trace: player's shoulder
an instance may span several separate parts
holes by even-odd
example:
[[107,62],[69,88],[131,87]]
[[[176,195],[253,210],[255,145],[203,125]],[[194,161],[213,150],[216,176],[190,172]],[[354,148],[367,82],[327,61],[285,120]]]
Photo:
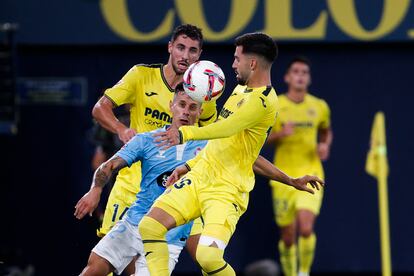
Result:
[[139,68],[154,69],[158,69],[162,68],[163,64],[162,63],[158,63],[150,64],[141,63],[139,64],[134,65],[134,66]]
[[140,63],[142,64],[137,64],[132,67],[131,70],[135,70],[137,72],[147,72],[158,71],[162,68],[163,64],[159,63],[153,64],[148,64]]
[[231,96],[239,94],[244,92],[246,88],[246,86],[244,85],[237,85],[233,90],[232,94],[231,95]]
[[153,137],[153,135],[157,133],[166,131],[168,127],[167,126],[163,126],[165,127],[160,128],[150,131],[142,133],[144,136],[145,137]]
[[267,97],[272,97],[277,96],[276,91],[276,89],[272,86],[266,86],[265,88],[261,89],[263,91],[260,91],[262,95],[266,96]]
[[327,102],[323,99],[312,94],[308,93],[307,96],[307,100],[312,103],[318,104],[319,105],[323,105],[323,106],[327,105]]
[[165,128],[160,128],[158,129],[157,129],[150,131],[138,133],[134,136],[135,139],[144,140],[148,140],[152,141],[153,139],[153,135],[156,133],[163,131],[165,131]]
[[260,98],[264,98],[269,104],[273,105],[278,102],[278,96],[276,92],[276,89],[272,86],[266,86],[266,87],[259,90],[258,96],[260,96]]

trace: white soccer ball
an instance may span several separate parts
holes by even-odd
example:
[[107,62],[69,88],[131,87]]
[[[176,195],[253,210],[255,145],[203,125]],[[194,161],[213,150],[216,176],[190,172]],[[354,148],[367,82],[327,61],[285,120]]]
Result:
[[223,92],[225,85],[225,76],[221,68],[213,62],[205,60],[194,62],[185,72],[184,75],[184,89],[187,94],[194,100],[202,103],[217,100]]

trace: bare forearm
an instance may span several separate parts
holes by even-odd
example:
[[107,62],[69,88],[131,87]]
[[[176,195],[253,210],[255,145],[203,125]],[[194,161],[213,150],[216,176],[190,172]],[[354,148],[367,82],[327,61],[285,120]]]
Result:
[[114,106],[112,102],[104,96],[95,104],[95,105],[92,112],[93,117],[97,120],[100,125],[113,133],[117,134],[121,129],[126,128],[126,126],[119,121],[114,114],[113,111]]
[[280,132],[271,132],[268,137],[266,141],[267,144],[270,145],[274,145],[278,140],[284,136],[282,132],[283,131],[278,131]]
[[332,143],[333,139],[333,133],[331,128],[326,128],[328,129],[323,129],[319,130],[319,142],[322,143],[326,143],[329,147]]
[[107,183],[110,179],[113,173],[125,167],[126,163],[122,158],[115,156],[109,160],[100,165],[96,171],[95,171],[91,187],[92,188],[96,187],[103,188]]
[[92,183],[91,188],[98,187],[103,188],[109,180],[112,175],[113,170],[108,169],[108,164],[106,163],[102,163],[95,172],[94,174]]
[[254,164],[253,168],[255,173],[259,174],[269,179],[277,181],[288,185],[292,185],[292,178],[287,175],[262,156],[259,156]]

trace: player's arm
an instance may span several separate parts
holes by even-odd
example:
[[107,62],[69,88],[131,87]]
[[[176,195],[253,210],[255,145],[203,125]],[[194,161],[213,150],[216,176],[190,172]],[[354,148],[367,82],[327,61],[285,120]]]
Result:
[[170,175],[165,183],[165,186],[168,187],[173,184],[177,181],[189,171],[192,169],[186,163],[184,164],[179,166],[175,168],[173,172]]
[[[182,143],[191,140],[208,140],[229,137],[239,132],[252,126],[261,121],[266,112],[266,107],[262,104],[262,100],[258,96],[254,97],[253,96],[235,112],[226,119],[222,119],[214,123],[204,127],[188,126],[184,126],[180,127],[180,131],[182,134]],[[265,96],[260,96],[264,99],[265,99]]]
[[126,144],[111,158],[100,166],[95,172],[90,190],[79,200],[75,207],[75,216],[79,219],[83,218],[87,214],[91,215],[97,206],[98,205],[103,188],[109,180],[113,173],[127,166],[131,166],[135,162],[142,159],[146,151],[146,145],[148,141],[146,140],[145,135],[136,135],[133,139]]
[[313,194],[315,192],[311,188],[307,186],[307,182],[314,188],[319,189],[319,185],[324,186],[324,181],[315,176],[306,175],[298,178],[292,178],[287,175],[276,167],[273,164],[263,157],[259,155],[253,166],[254,172],[263,176],[269,179],[277,181],[293,187],[299,190],[306,191]]
[[330,149],[333,139],[333,133],[331,127],[327,128],[319,129],[318,134],[319,138],[318,147],[318,154],[321,160],[324,161],[328,159],[329,157]]
[[204,127],[190,126],[181,126],[179,130],[171,126],[166,132],[161,132],[155,135],[155,142],[158,143],[158,146],[167,149],[172,146],[186,142],[190,140],[208,140],[229,137],[260,122],[266,113],[266,105],[262,102],[267,97],[263,96],[253,96],[234,113],[226,119],[222,119]]
[[76,218],[81,219],[88,213],[92,217],[92,213],[96,208],[100,200],[100,197],[103,189],[111,177],[113,173],[127,166],[126,161],[121,158],[117,156],[113,156],[112,158],[100,165],[94,174],[92,184],[89,191],[79,200],[75,207],[75,212],[74,214]]
[[272,131],[269,135],[266,141],[267,144],[272,145],[276,143],[279,139],[292,135],[294,132],[294,123],[292,122],[287,122],[287,123],[282,125],[281,129],[278,131]]
[[101,126],[110,131],[118,135],[121,141],[125,143],[129,140],[137,133],[132,129],[125,125],[117,119],[113,111],[116,106],[108,97],[104,95],[98,101],[95,105],[92,111],[93,116],[98,122]]
[[108,130],[118,135],[121,141],[125,143],[129,141],[136,133],[136,131],[128,127],[118,120],[113,112],[113,108],[126,104],[130,104],[134,102],[137,93],[136,92],[137,83],[140,75],[139,70],[140,66],[133,66],[122,78],[119,82],[112,87],[106,90],[104,95],[95,105],[92,112],[93,117],[98,121],[98,123]]
[[215,122],[217,118],[217,105],[216,101],[211,101],[202,104],[202,112],[200,116],[198,124],[200,125],[198,126],[205,126]]
[[318,154],[321,160],[324,161],[328,159],[333,138],[333,133],[331,128],[330,115],[330,109],[328,105],[324,100],[320,100],[320,108],[322,116],[321,117],[321,121],[318,127]]

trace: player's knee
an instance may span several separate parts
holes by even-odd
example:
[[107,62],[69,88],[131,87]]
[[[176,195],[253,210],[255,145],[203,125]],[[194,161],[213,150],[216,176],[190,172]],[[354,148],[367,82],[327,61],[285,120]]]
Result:
[[95,263],[88,263],[88,264],[83,270],[80,275],[81,276],[103,276],[107,275],[112,272],[112,271],[109,266],[100,266]]
[[150,217],[146,216],[144,216],[140,222],[138,226],[138,229],[141,236],[143,240],[146,239],[158,239],[164,237],[167,231],[167,230],[161,223],[154,219]]
[[283,242],[285,246],[289,248],[290,247],[295,244],[296,240],[294,233],[288,232],[284,233],[282,233],[281,237]]
[[226,264],[223,258],[223,255],[224,251],[216,247],[212,246],[199,245],[197,248],[196,257],[198,264],[200,265],[204,272],[209,273],[210,273],[217,270],[221,268]]
[[309,222],[303,222],[299,224],[299,231],[298,231],[300,236],[305,237],[309,237],[313,232],[313,223]]
[[306,238],[310,236],[310,234],[311,236],[313,232],[313,228],[311,227],[306,227],[304,228],[299,230],[299,235]]

